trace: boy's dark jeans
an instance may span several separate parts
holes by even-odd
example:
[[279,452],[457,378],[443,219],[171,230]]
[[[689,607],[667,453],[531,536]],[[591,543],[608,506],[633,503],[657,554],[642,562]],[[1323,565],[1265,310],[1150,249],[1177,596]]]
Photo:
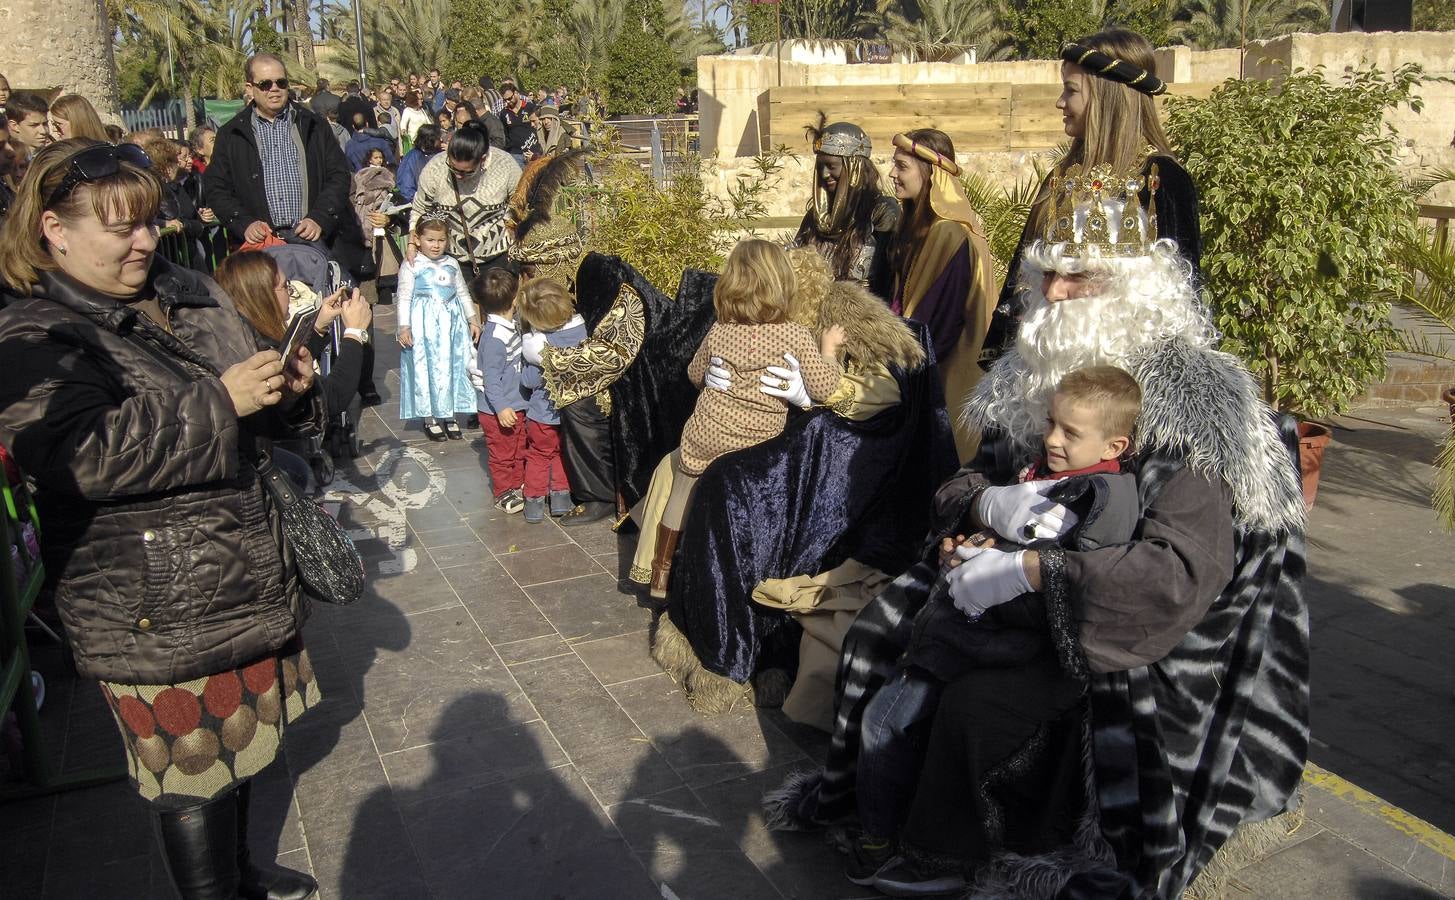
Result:
[[931,729],[944,683],[918,668],[906,668],[882,687],[865,709],[862,720],[856,790],[861,826],[864,834],[870,838],[890,840],[897,838],[913,800],[927,749]]

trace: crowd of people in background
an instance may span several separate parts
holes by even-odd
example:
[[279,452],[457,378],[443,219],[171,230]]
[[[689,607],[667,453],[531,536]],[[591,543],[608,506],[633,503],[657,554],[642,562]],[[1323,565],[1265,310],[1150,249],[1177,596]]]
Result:
[[[466,122],[479,122],[489,136],[489,145],[506,150],[521,166],[540,155],[572,146],[580,140],[569,121],[601,109],[600,97],[591,92],[575,98],[565,85],[525,92],[511,77],[497,82],[487,74],[468,87],[459,79],[445,82],[437,69],[392,78],[369,89],[352,80],[339,91],[323,77],[310,88],[284,78],[284,92],[296,110],[311,112],[323,120],[354,173],[374,167],[372,150],[379,149],[404,201],[412,201],[422,163],[448,144],[455,131]],[[50,141],[78,137],[117,143],[125,141],[148,145],[150,151],[160,151],[159,139],[168,139],[159,127],[132,132],[104,123],[92,104],[80,94],[65,94],[49,102],[41,92],[13,91],[0,74],[0,106],[6,110],[0,135],[0,216],[7,207],[31,157]],[[204,239],[203,230],[216,237],[222,228],[202,194],[202,179],[216,139],[216,128],[205,124],[191,129],[177,144],[176,188],[168,193],[184,195],[187,201],[167,206],[178,213],[163,220],[182,231],[200,266],[214,264],[221,254]],[[695,107],[685,91],[679,91],[678,112]],[[434,128],[422,142],[419,134],[426,124]]]

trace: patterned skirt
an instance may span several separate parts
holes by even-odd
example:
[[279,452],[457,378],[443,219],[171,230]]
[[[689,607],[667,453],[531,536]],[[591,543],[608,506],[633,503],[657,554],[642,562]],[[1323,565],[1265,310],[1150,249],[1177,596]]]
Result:
[[129,776],[143,799],[161,807],[178,808],[196,805],[224,794],[269,765],[278,754],[284,727],[320,701],[321,694],[306,651],[298,642],[242,668],[209,675],[174,685],[130,685],[102,681],[100,686],[118,724],[127,751]]

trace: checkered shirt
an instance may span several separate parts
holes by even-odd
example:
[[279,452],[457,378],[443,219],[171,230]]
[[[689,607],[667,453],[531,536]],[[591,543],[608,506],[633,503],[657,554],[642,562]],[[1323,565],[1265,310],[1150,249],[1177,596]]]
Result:
[[294,137],[294,114],[291,105],[271,121],[264,120],[253,111],[252,126],[258,146],[263,176],[263,184],[272,224],[276,226],[292,226],[304,217],[305,192],[299,155],[299,148]]

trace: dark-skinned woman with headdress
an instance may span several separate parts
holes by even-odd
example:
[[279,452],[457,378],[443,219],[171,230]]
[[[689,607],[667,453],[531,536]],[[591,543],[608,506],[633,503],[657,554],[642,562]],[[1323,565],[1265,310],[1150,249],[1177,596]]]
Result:
[[790,247],[810,247],[825,257],[835,280],[855,281],[887,300],[892,289],[892,273],[887,263],[889,243],[899,217],[899,205],[881,190],[879,173],[871,161],[872,143],[862,129],[850,123],[838,122],[824,126],[821,119],[819,126],[808,130],[813,139],[815,154],[814,183],[807,211]]
[[[927,325],[948,407],[955,410],[980,378],[978,362],[993,308],[993,279],[991,258],[983,224],[971,206],[958,179],[961,173],[950,136],[933,129],[919,129],[893,137],[895,149],[890,178],[903,209],[889,255],[895,281],[891,310]],[[962,461],[974,453],[979,435],[955,422],[956,449]]]
[[1108,29],[1066,45],[1061,54],[1063,90],[1056,103],[1071,145],[1042,182],[1006,276],[984,346],[983,363],[987,368],[1014,340],[1026,304],[1018,286],[1022,252],[1044,230],[1051,203],[1050,188],[1052,178],[1105,165],[1118,172],[1140,171],[1146,184],[1140,200],[1153,203],[1160,236],[1175,242],[1181,256],[1190,263],[1200,284],[1199,196],[1194,182],[1175,157],[1160,122],[1155,98],[1167,92],[1167,84],[1158,77],[1153,47],[1142,35],[1123,29]]

